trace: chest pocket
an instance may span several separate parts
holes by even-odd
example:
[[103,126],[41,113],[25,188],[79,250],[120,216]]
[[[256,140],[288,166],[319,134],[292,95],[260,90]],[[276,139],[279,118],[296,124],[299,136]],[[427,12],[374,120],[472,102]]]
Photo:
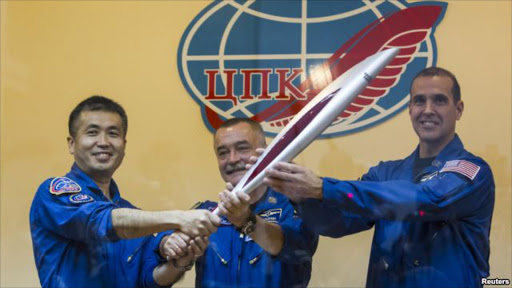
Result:
[[233,247],[236,243],[233,242],[234,234],[232,230],[234,230],[232,226],[222,226],[218,228],[217,232],[210,236],[210,243],[207,249],[206,254],[208,258],[208,262],[213,262],[212,264],[218,265],[218,262],[227,267],[231,261],[232,251]]
[[142,258],[144,247],[145,244],[148,243],[152,236],[146,236],[146,237],[131,239],[126,242],[127,244],[124,250],[125,250],[123,254],[123,259],[129,264],[137,258]]
[[211,253],[210,257],[212,257],[219,261],[224,265],[227,266],[231,260],[231,251],[228,250],[230,249],[226,249],[227,243],[222,244],[220,243],[215,242],[211,241],[209,246]]
[[240,233],[232,226],[220,227],[219,230],[211,236],[209,248],[210,252],[210,257],[214,258],[225,266],[234,265],[238,266],[238,261],[241,261],[243,265],[255,265],[265,253],[265,251],[249,237]]
[[248,265],[254,266],[266,255],[264,250],[257,244],[252,240],[245,243],[244,242],[245,248],[246,257],[243,257],[243,261],[248,261]]
[[[142,274],[142,269],[145,255],[150,247],[146,246],[150,244],[152,236],[147,236],[145,237],[131,239],[115,242],[114,243],[118,245],[118,249],[119,253],[118,257],[122,258],[122,274],[125,277],[118,279],[122,285],[120,286],[129,287],[135,287],[137,284],[137,277]],[[121,269],[121,268],[114,268],[117,269]]]
[[439,176],[434,179],[427,181],[425,181],[425,185],[427,185],[435,198],[434,200],[441,200],[452,195],[456,193],[465,187],[469,183],[469,179],[464,179],[460,176],[459,176],[454,173],[440,173]]

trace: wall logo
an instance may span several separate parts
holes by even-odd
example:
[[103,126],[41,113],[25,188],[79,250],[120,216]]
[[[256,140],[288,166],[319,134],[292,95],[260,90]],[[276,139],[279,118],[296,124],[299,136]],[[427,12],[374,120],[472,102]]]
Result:
[[178,67],[181,79],[188,92],[200,106],[203,119],[209,130],[213,131],[227,119],[235,117],[249,117],[261,123],[268,136],[275,136],[303,106],[334,79],[370,55],[390,47],[397,47],[401,49],[399,54],[368,86],[321,136],[330,137],[348,134],[379,124],[395,115],[407,106],[410,82],[415,74],[422,69],[436,64],[436,46],[434,36],[435,29],[444,16],[448,4],[441,2],[423,2],[411,4],[404,1],[253,1],[237,0],[233,1],[215,1],[203,10],[190,24],[182,37],[178,52]]

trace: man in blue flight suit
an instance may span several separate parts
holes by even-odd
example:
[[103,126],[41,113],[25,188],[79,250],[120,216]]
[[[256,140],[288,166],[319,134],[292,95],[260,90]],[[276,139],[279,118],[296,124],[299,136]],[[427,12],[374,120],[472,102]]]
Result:
[[139,210],[120,196],[118,188],[112,176],[121,163],[125,153],[127,126],[127,117],[123,107],[111,100],[101,96],[93,96],[80,103],[70,114],[68,143],[69,149],[75,160],[70,172],[64,177],[51,178],[43,182],[36,193],[30,211],[30,225],[35,259],[42,287],[156,287],[173,284],[183,274],[179,261],[168,262],[164,259],[162,238],[166,233],[158,233],[171,229],[180,230],[194,240],[189,247],[187,257],[193,254],[201,255],[208,244],[207,236],[213,232],[220,223],[220,219],[208,211],[159,211],[153,212]]
[[[223,180],[228,183],[226,190],[220,193],[219,209],[223,217],[218,231],[210,236],[210,243],[204,255],[196,260],[196,287],[306,287],[310,280],[312,265],[312,258],[318,243],[318,236],[303,226],[302,221],[295,212],[288,198],[264,186],[253,191],[250,195],[230,192],[247,171],[246,164],[257,148],[265,147],[264,132],[258,123],[244,117],[227,120],[216,132],[214,138],[214,147]],[[166,246],[177,258],[181,250],[187,247],[186,241],[180,239],[180,233],[174,233],[169,237],[175,242],[167,241]],[[199,204],[197,208],[213,210],[217,207],[217,203],[208,201]]]
[[340,181],[335,179],[318,177],[307,168],[292,164],[280,163],[269,169],[264,180],[265,184],[290,197],[296,206],[306,225],[322,235],[333,237],[339,237],[375,227],[367,276],[366,287],[482,287],[482,278],[489,276],[489,236],[495,196],[495,187],[491,169],[485,161],[465,150],[461,141],[455,132],[455,122],[461,118],[464,106],[460,98],[460,87],[453,74],[441,68],[432,67],[421,71],[412,82],[409,112],[414,130],[419,138],[419,145],[413,153],[403,160],[383,162],[372,168],[358,181]]

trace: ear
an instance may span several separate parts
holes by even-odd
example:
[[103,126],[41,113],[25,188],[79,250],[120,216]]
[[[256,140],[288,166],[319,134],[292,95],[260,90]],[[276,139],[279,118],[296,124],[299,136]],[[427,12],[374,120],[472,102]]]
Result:
[[411,98],[408,103],[408,113],[410,118],[411,118],[412,110],[413,107],[412,98]]
[[73,155],[74,153],[74,138],[72,136],[68,136],[67,139],[69,152]]
[[464,108],[464,102],[460,100],[456,105],[456,111],[457,115],[456,120],[460,120],[460,119],[462,116]]

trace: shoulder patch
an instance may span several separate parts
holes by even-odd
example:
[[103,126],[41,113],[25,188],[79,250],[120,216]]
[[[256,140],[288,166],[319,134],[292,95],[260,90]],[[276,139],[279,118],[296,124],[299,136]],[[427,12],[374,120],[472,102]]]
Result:
[[81,194],[81,193],[79,194],[71,195],[69,198],[70,202],[74,204],[80,204],[94,201],[94,199],[90,196],[85,194]]
[[224,215],[222,218],[221,216],[221,220],[220,225],[223,226],[230,226],[234,225],[230,222],[229,221]]
[[196,202],[189,210],[193,210],[198,208],[199,206],[203,204],[203,202],[199,201],[200,202]]
[[218,206],[216,202],[214,202],[207,200],[208,201],[198,202],[191,208],[194,209],[199,209],[208,210],[211,212],[213,212],[217,206]]
[[268,202],[274,204],[278,203],[277,202],[277,198],[272,196],[268,197]]
[[59,195],[69,193],[77,193],[81,191],[81,188],[78,183],[66,177],[57,177],[52,180],[50,186],[50,192],[55,195]]
[[475,178],[481,167],[477,165],[465,160],[450,160],[452,161],[447,161],[443,167],[439,172],[441,173],[446,172],[453,172],[461,174],[467,177],[472,180]]

